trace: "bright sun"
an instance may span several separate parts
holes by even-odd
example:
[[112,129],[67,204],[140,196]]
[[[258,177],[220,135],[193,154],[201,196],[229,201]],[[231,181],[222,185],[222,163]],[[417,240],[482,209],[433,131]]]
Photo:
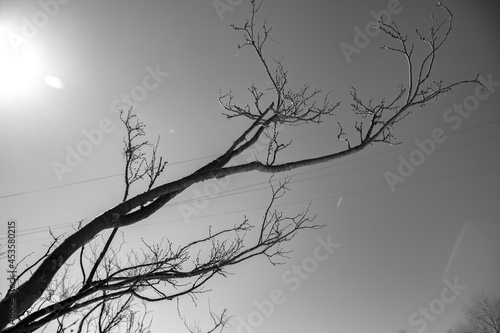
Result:
[[0,99],[3,100],[14,98],[19,98],[21,95],[28,99],[32,92],[37,80],[40,78],[42,68],[40,60],[33,49],[27,48],[23,49],[22,52],[16,53],[13,49],[8,47],[10,45],[0,44]]
[[0,16],[0,111],[10,110],[14,108],[6,108],[6,106],[18,106],[20,102],[33,102],[35,97],[44,92],[41,87],[48,86],[55,89],[64,89],[64,84],[58,77],[47,74],[47,64],[44,58],[44,52],[41,52],[40,46],[36,41],[28,40],[28,43],[13,45],[11,35],[12,22]]

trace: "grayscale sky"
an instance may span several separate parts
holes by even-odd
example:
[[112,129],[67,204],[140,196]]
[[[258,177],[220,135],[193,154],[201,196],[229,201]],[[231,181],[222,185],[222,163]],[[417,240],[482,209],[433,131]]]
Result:
[[[410,332],[443,332],[460,318],[464,301],[472,294],[483,289],[499,294],[500,216],[499,94],[500,90],[499,2],[495,0],[464,1],[444,1],[453,13],[454,26],[448,41],[438,53],[433,78],[444,82],[473,78],[477,72],[489,82],[487,92],[478,92],[473,84],[457,88],[435,101],[415,110],[394,129],[400,145],[375,144],[360,154],[341,160],[291,172],[291,192],[277,203],[289,215],[305,209],[310,202],[317,223],[327,225],[324,229],[301,233],[287,246],[294,251],[282,266],[271,266],[265,258],[249,261],[231,270],[236,275],[215,278],[210,284],[211,293],[200,295],[197,309],[188,297],[180,302],[187,319],[209,324],[208,299],[215,312],[226,308],[236,318],[228,332],[348,332],[397,333],[401,328]],[[117,110],[130,104],[145,123],[151,140],[161,135],[160,152],[169,162],[162,183],[191,173],[226,148],[249,123],[240,119],[226,120],[218,103],[219,90],[233,90],[241,104],[252,103],[247,89],[252,82],[265,90],[267,83],[263,69],[251,49],[236,49],[243,36],[230,28],[230,24],[242,24],[249,14],[250,1],[220,0],[229,10],[218,14],[212,0],[17,1],[0,1],[0,217],[2,225],[0,239],[5,242],[7,219],[17,220],[19,256],[42,252],[50,241],[49,226],[55,234],[70,233],[80,219],[90,219],[120,201],[123,194],[122,129]],[[379,48],[383,45],[396,46],[395,42],[380,34],[363,40],[356,31],[374,19],[371,13],[390,8],[392,17],[412,41],[415,26],[426,32],[432,10],[439,21],[445,17],[433,1],[303,1],[265,0],[257,20],[267,19],[273,30],[266,57],[282,58],[293,88],[306,84],[331,92],[331,101],[342,101],[336,116],[319,125],[283,129],[283,139],[295,139],[281,161],[322,155],[346,148],[337,138],[339,120],[354,141],[356,136],[349,92],[355,86],[361,99],[378,101],[395,97],[398,84],[407,82],[407,65],[402,55]],[[177,244],[206,234],[209,226],[222,227],[242,221],[244,214],[257,224],[269,197],[268,176],[253,172],[218,182],[207,182],[185,191],[157,214],[139,224],[123,229],[128,246],[140,246],[140,236],[154,243],[163,237]],[[172,303],[152,304],[153,332],[163,332],[167,324],[179,333],[183,326]],[[386,175],[398,175],[398,166],[405,175],[390,188]],[[358,50],[347,57],[340,48],[348,44]],[[412,159],[417,165],[412,172],[399,165]],[[335,244],[331,254],[319,245],[329,240]],[[425,49],[424,43],[415,40],[417,58]],[[201,192],[217,195],[192,203]],[[0,274],[2,294],[7,288],[4,269]],[[428,308],[429,320],[421,313]]]

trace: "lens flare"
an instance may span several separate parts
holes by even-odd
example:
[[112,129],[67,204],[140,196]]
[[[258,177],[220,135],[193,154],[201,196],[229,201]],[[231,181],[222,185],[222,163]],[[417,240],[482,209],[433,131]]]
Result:
[[57,89],[63,89],[64,87],[63,81],[54,76],[48,75],[44,77],[44,79],[45,83],[50,86]]

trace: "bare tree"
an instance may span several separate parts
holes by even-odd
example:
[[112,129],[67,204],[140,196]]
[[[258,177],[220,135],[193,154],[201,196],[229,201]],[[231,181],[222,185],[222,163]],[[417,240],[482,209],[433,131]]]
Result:
[[[175,181],[154,186],[166,163],[156,156],[157,145],[139,141],[144,133],[144,126],[130,111],[122,114],[121,118],[127,130],[125,141],[125,190],[123,201],[84,224],[67,237],[55,236],[45,255],[17,276],[20,286],[13,285],[0,303],[0,331],[5,332],[31,332],[52,322],[59,322],[59,332],[72,325],[80,331],[111,332],[128,323],[124,317],[134,315],[135,300],[149,302],[177,299],[182,296],[195,296],[211,278],[217,275],[225,276],[232,266],[257,256],[266,256],[273,265],[288,253],[282,246],[302,230],[320,228],[308,214],[308,208],[292,216],[287,216],[273,208],[273,203],[288,191],[289,178],[279,181],[270,180],[270,200],[261,222],[252,223],[245,217],[231,228],[210,228],[205,237],[184,245],[171,244],[172,236],[160,244],[152,245],[143,240],[144,248],[133,252],[125,259],[110,245],[120,228],[135,224],[148,218],[190,186],[211,179],[255,171],[273,174],[335,160],[354,154],[376,143],[394,143],[393,127],[417,107],[436,99],[456,86],[468,83],[481,84],[478,77],[447,83],[431,78],[438,51],[447,39],[452,27],[452,13],[439,2],[438,7],[448,16],[441,22],[436,22],[433,17],[428,34],[417,31],[417,38],[427,44],[426,56],[420,62],[413,58],[414,44],[410,44],[395,23],[379,22],[380,29],[397,44],[384,49],[402,54],[408,65],[408,82],[401,85],[393,98],[383,98],[377,103],[363,101],[354,88],[351,94],[353,111],[358,118],[354,133],[346,133],[339,122],[338,139],[346,142],[346,147],[339,151],[313,158],[278,163],[277,155],[291,145],[280,143],[278,127],[320,123],[324,117],[333,116],[339,104],[330,102],[328,93],[322,97],[322,91],[305,86],[297,90],[292,89],[282,60],[269,59],[264,53],[264,47],[270,39],[271,30],[265,22],[261,29],[257,26],[256,15],[263,3],[253,0],[250,18],[241,26],[232,26],[245,37],[239,48],[249,48],[256,54],[272,87],[263,89],[251,83],[249,90],[252,105],[236,103],[233,91],[219,94],[219,100],[227,118],[248,118],[249,124],[245,131],[218,157],[198,170]],[[252,147],[263,134],[270,138],[266,156],[251,162],[227,166],[240,155]],[[141,181],[146,182],[144,193],[129,198],[129,187]],[[228,319],[225,309],[219,317],[211,312],[215,329],[223,328]],[[79,262],[79,273],[72,274],[73,280],[64,274],[75,262]],[[142,316],[140,327],[130,327],[130,331],[146,332],[148,327]],[[101,248],[99,239],[108,228],[111,232]]]
[[500,333],[500,297],[495,297],[483,291],[480,293],[473,296],[469,304],[466,304],[464,309],[465,321],[457,325],[454,330],[455,333]]

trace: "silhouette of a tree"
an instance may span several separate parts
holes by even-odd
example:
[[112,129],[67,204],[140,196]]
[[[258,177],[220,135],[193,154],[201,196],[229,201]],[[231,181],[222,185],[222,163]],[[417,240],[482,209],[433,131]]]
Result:
[[468,304],[466,304],[464,309],[465,321],[457,325],[452,332],[455,333],[500,333],[500,297],[496,297],[483,291],[473,296]]
[[[283,246],[302,230],[320,228],[309,215],[308,208],[289,217],[273,208],[273,203],[288,191],[289,177],[282,181],[270,181],[270,200],[261,222],[252,223],[245,217],[231,228],[209,228],[207,236],[184,245],[173,244],[174,235],[170,235],[161,244],[153,244],[143,241],[144,249],[132,251],[125,259],[120,253],[121,242],[117,248],[110,245],[120,229],[147,219],[189,187],[200,182],[255,171],[273,174],[335,160],[357,153],[376,143],[394,143],[393,127],[414,109],[436,99],[456,86],[468,83],[481,84],[477,78],[446,83],[431,78],[437,53],[448,37],[452,27],[452,13],[439,2],[437,6],[449,16],[441,22],[432,21],[428,34],[417,31],[417,38],[429,46],[422,61],[416,61],[413,55],[414,47],[394,22],[379,21],[380,29],[396,43],[384,49],[400,53],[408,64],[408,83],[400,85],[393,99],[384,98],[378,103],[364,101],[353,87],[351,95],[353,111],[358,120],[353,134],[345,132],[339,122],[338,139],[346,142],[345,149],[313,158],[278,163],[277,155],[291,145],[280,143],[278,129],[284,126],[297,126],[321,123],[324,117],[333,116],[339,104],[330,102],[329,95],[306,85],[298,89],[291,88],[287,71],[281,60],[270,61],[263,49],[270,38],[271,29],[266,23],[259,29],[256,23],[256,15],[263,3],[253,0],[250,18],[241,26],[232,26],[245,37],[239,48],[249,48],[255,53],[272,88],[261,88],[252,83],[249,88],[251,104],[238,104],[232,91],[220,94],[219,101],[228,119],[245,118],[249,121],[248,127],[230,144],[225,152],[193,173],[174,181],[157,185],[158,176],[164,171],[165,162],[156,155],[158,145],[143,141],[144,126],[129,110],[120,114],[127,131],[124,151],[125,165],[125,190],[122,202],[83,224],[65,239],[56,235],[45,254],[19,274],[17,281],[0,302],[0,332],[32,332],[53,322],[58,322],[58,333],[71,329],[78,332],[147,332],[149,328],[141,302],[149,302],[178,299],[183,296],[195,296],[215,276],[226,276],[231,267],[257,256],[266,256],[273,265],[288,253]],[[237,157],[251,148],[263,134],[270,138],[266,156],[251,162],[228,166],[230,162],[237,162]],[[225,328],[228,318],[224,309],[219,317],[211,312],[214,323],[212,330]],[[145,192],[129,198],[129,187],[145,182]],[[106,240],[102,235],[108,229],[113,231]],[[190,331],[201,331],[195,325]]]

